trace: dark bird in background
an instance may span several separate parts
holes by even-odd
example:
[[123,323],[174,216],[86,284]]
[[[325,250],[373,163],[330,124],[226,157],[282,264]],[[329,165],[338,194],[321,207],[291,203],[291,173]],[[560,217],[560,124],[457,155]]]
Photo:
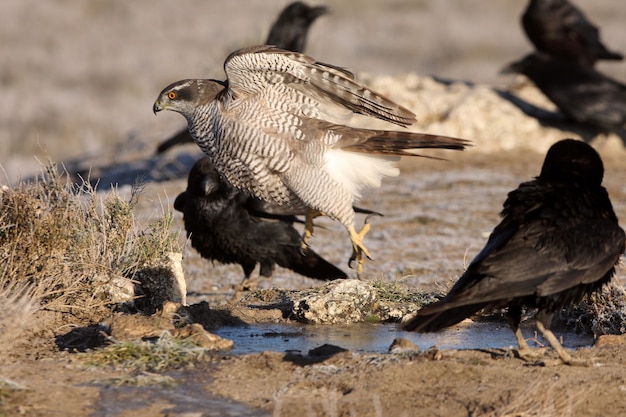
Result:
[[523,14],[521,21],[526,34],[537,50],[556,58],[586,66],[592,67],[599,60],[622,60],[624,55],[609,50],[603,45],[598,28],[588,20],[578,8],[566,0],[530,0],[527,8]]
[[611,132],[621,130],[626,123],[626,86],[600,73],[593,68],[552,58],[544,54],[532,53],[522,59],[507,66],[502,72],[522,74],[529,78],[558,108],[565,115],[573,121],[596,128],[604,132]]
[[371,226],[367,223],[357,233],[353,205],[365,190],[380,187],[383,178],[400,175],[397,163],[401,156],[419,156],[413,151],[428,148],[463,150],[470,142],[466,140],[403,130],[369,129],[349,125],[377,119],[406,128],[417,120],[411,111],[357,82],[354,74],[347,70],[319,62],[309,56],[268,46],[257,46],[234,51],[225,61],[226,82],[204,79],[188,79],[172,83],[161,91],[153,106],[154,113],[164,110],[176,111],[185,117],[195,142],[209,156],[217,171],[234,187],[265,201],[306,211],[303,248],[313,231],[313,219],[323,214],[340,222],[347,230],[353,250],[349,265],[357,260],[357,272],[361,272],[364,259],[371,256],[362,241]]
[[192,245],[204,258],[226,264],[240,264],[244,272],[244,282],[249,278],[257,263],[260,264],[260,275],[270,278],[276,264],[308,277],[321,280],[330,280],[346,278],[346,274],[325,260],[311,249],[301,249],[301,236],[292,224],[298,220],[294,215],[287,213],[283,207],[274,206],[250,197],[236,190],[222,180],[207,157],[197,161],[189,173],[187,190],[176,197],[174,204],[175,209],[183,213],[185,229]]
[[508,195],[501,213],[502,221],[492,232],[486,245],[443,299],[425,307],[404,325],[404,329],[422,332],[433,332],[455,324],[482,310],[487,311],[508,307],[508,315],[518,343],[521,358],[531,358],[531,352],[520,331],[522,308],[537,308],[536,319],[537,328],[556,351],[563,363],[578,364],[560,344],[550,329],[553,316],[559,310],[581,300],[584,295],[594,292],[610,281],[620,257],[625,249],[625,233],[619,226],[607,192],[601,185],[604,171],[601,159],[592,147],[581,141],[566,139],[553,145],[547,154],[540,174],[535,180],[523,183]]
[[278,18],[271,27],[270,32],[265,43],[268,45],[273,45],[280,48],[296,52],[304,52],[308,31],[312,23],[319,17],[328,13],[328,9],[323,6],[312,7],[300,2],[293,2],[283,9]]
[[[284,8],[271,28],[265,44],[269,45],[273,45],[279,48],[296,52],[304,52],[308,31],[313,22],[319,17],[328,13],[328,9],[323,6],[312,7],[300,2],[294,2]],[[193,139],[187,129],[183,129],[168,139],[160,143],[157,148],[156,154],[160,154],[175,146],[187,143],[193,143]]]

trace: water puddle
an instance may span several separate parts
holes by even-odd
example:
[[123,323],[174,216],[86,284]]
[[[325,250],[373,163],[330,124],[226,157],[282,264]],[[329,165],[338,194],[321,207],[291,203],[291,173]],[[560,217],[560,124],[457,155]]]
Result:
[[[263,324],[231,327],[225,326],[214,332],[235,342],[231,354],[247,354],[265,351],[290,352],[306,354],[312,349],[325,344],[336,345],[354,352],[365,353],[385,353],[394,339],[400,337],[410,340],[424,350],[436,345],[441,349],[477,349],[514,347],[516,343],[513,334],[506,324],[493,322],[475,322],[456,326],[435,334],[421,334],[403,331],[395,324],[308,325],[298,324]],[[100,391],[99,409],[91,416],[96,417],[119,416],[132,410],[145,411],[155,404],[155,398],[159,399],[158,404],[166,404],[159,409],[160,415],[200,416],[204,417],[231,416],[253,417],[270,416],[267,412],[249,407],[243,404],[212,395],[203,389],[208,380],[211,371],[199,368],[167,373],[176,382],[169,387],[157,386],[138,387],[132,386],[105,386]],[[593,340],[592,336],[569,331],[554,331],[558,336],[562,336],[564,347],[575,348],[591,346]],[[523,330],[527,338],[535,335],[531,322]]]
[[[421,349],[427,349],[435,345],[442,349],[479,349],[516,347],[516,341],[512,331],[506,324],[490,322],[475,322],[470,324],[451,327],[441,332],[424,334],[403,331],[396,324],[354,324],[342,326],[334,325],[270,324],[229,327],[222,327],[214,333],[234,341],[233,354],[245,354],[264,351],[290,352],[300,352],[306,355],[309,350],[324,344],[336,345],[354,352],[367,353],[385,353],[394,339],[400,337],[410,340]],[[585,334],[577,334],[572,331],[555,331],[557,337],[562,336],[564,346],[570,348],[589,347],[593,342],[593,336]],[[531,323],[523,329],[525,337],[534,337],[534,328]]]
[[173,385],[168,387],[156,386],[137,387],[133,386],[107,386],[102,388],[100,392],[99,409],[90,416],[95,417],[110,417],[122,415],[131,415],[127,411],[136,410],[140,413],[144,412],[156,403],[168,405],[151,415],[203,417],[267,417],[271,415],[265,411],[254,409],[244,404],[213,395],[202,389],[208,381],[207,374],[203,369],[167,373],[176,380]]

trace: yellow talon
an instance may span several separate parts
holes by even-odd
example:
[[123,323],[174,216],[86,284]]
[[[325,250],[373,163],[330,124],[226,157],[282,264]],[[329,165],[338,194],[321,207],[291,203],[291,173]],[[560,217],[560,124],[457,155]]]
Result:
[[363,239],[370,229],[370,224],[366,222],[360,232],[357,233],[355,229],[352,225],[348,227],[348,230],[352,244],[353,248],[353,253],[349,261],[349,267],[352,267],[352,262],[356,260],[357,262],[357,275],[361,275],[363,269],[364,255],[369,259],[371,259],[371,255],[363,243]]
[[301,244],[301,249],[304,251],[308,246],[308,240],[313,234],[314,225],[313,222],[316,217],[323,216],[323,213],[312,209],[307,208],[305,220],[305,228]]

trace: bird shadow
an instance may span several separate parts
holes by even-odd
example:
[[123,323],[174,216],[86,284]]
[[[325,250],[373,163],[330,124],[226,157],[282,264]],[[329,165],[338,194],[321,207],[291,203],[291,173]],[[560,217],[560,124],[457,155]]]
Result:
[[294,291],[284,290],[270,291],[274,294],[268,299],[259,299],[254,291],[242,297],[237,294],[232,299],[239,299],[238,303],[242,304],[247,308],[253,310],[277,310],[281,312],[283,318],[286,319],[291,318],[295,305],[293,300],[290,295],[294,294]]
[[469,80],[462,80],[442,77],[434,74],[430,74],[429,76],[436,82],[445,86],[448,87],[454,84],[459,84],[472,88],[478,85],[474,82]]
[[298,352],[287,352],[282,359],[287,362],[290,362],[297,366],[306,366],[321,363],[336,355],[344,352],[348,352],[348,350],[336,345],[329,344],[325,344],[312,349],[305,355]]
[[153,182],[157,183],[186,178],[192,166],[203,155],[196,153],[179,153],[171,157],[166,158],[153,156],[127,161],[122,161],[101,165],[91,165],[80,159],[67,161],[63,163],[65,169],[74,182],[88,182],[92,187],[106,188],[113,186],[135,185],[139,182],[144,183]]
[[[561,112],[550,111],[537,106],[523,99],[508,91],[495,88],[492,90],[501,98],[509,102],[519,108],[522,112],[530,117],[535,118],[543,127],[554,128],[563,131],[568,131],[573,132],[580,136],[585,143],[590,143],[600,135],[608,135],[606,131],[593,126],[583,124],[573,121]],[[625,147],[626,145],[626,129],[621,129],[614,132],[620,139]]]
[[[525,114],[537,120],[542,126],[575,133],[580,136],[585,143],[590,143],[600,135],[606,135],[610,133],[596,127],[579,123],[572,120],[562,113],[547,110],[537,106],[517,96],[509,91],[503,90],[496,88],[491,88],[500,98],[509,102],[520,109]],[[433,80],[443,85],[448,86],[455,84],[460,84],[471,88],[475,87],[477,83],[467,80],[450,79],[434,75],[431,76]],[[620,139],[626,148],[626,129],[621,129],[614,132]]]
[[114,343],[110,337],[110,329],[101,324],[94,324],[81,327],[76,327],[63,334],[60,334],[56,336],[54,341],[58,349],[62,351],[66,351],[71,353],[82,352],[87,352],[94,349],[106,346],[110,344]]
[[[186,178],[192,166],[205,155],[197,146],[170,152],[166,155],[154,155],[145,138],[138,134],[131,134],[123,141],[105,153],[99,152],[82,154],[78,157],[61,161],[53,161],[62,175],[67,175],[72,182],[79,185],[88,184],[94,189],[107,190],[113,187],[133,186],[139,184],[166,182]],[[40,174],[22,178],[21,181],[32,182],[38,179]]]
[[205,301],[201,301],[201,302],[182,307],[182,311],[181,314],[188,314],[192,322],[202,325],[205,330],[211,331],[224,326],[247,326],[246,322],[232,313],[229,309],[216,308],[216,309],[209,308],[209,304]]

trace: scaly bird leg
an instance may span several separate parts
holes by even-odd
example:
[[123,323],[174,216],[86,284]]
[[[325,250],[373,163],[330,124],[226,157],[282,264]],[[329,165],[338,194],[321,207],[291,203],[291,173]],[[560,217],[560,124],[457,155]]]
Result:
[[357,265],[357,275],[360,276],[362,272],[364,259],[363,256],[364,255],[369,259],[371,259],[371,255],[363,243],[363,239],[364,237],[370,229],[370,224],[366,221],[363,227],[360,232],[357,233],[353,225],[348,226],[348,230],[353,248],[353,253],[349,261],[349,267],[352,268],[352,262],[356,260],[358,264]]
[[524,351],[529,351],[530,349],[521,331],[520,327],[517,327],[514,331],[515,336],[518,344],[519,350]]
[[522,315],[522,306],[514,305],[509,307],[508,312],[508,321],[509,325],[513,331],[518,345],[517,356],[521,359],[527,361],[537,361],[545,353],[540,349],[535,350],[530,348],[523,335],[520,326]]
[[544,349],[531,349],[523,336],[522,332],[519,326],[514,328],[515,335],[518,345],[518,350],[517,352],[520,359],[531,362],[537,361],[539,359],[544,356]]
[[301,250],[303,251],[308,248],[308,240],[313,234],[314,224],[313,222],[316,217],[319,217],[325,215],[322,212],[308,208],[307,209],[305,220],[305,228],[301,244]]
[[532,359],[536,359],[537,355],[538,354],[534,353],[528,345],[525,339],[521,330],[520,326],[522,315],[522,310],[520,306],[511,306],[508,310],[508,321],[509,325],[514,332],[515,337],[518,345],[518,357],[524,360],[528,361]]
[[571,356],[563,347],[560,343],[557,338],[554,334],[549,328],[545,327],[543,323],[539,320],[537,320],[536,325],[538,329],[556,352],[563,363],[568,365],[577,366],[590,366],[593,362],[584,360],[576,359]]

